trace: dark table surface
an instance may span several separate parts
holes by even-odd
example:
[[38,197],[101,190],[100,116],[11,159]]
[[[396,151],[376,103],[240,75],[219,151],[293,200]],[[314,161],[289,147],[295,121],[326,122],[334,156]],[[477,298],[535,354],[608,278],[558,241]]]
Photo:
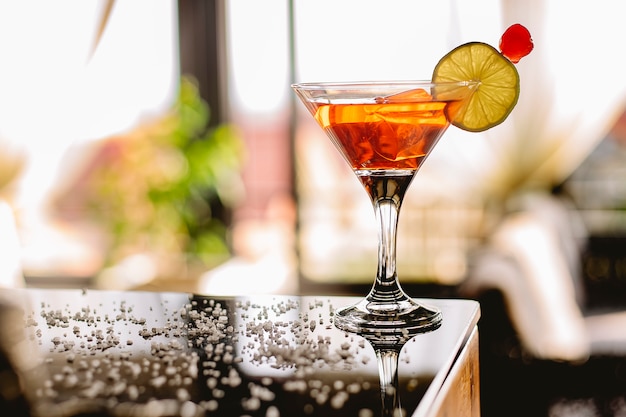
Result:
[[[351,297],[305,296],[212,297],[182,293],[120,292],[82,290],[21,289],[0,291],[2,310],[0,328],[3,351],[23,387],[24,409],[19,399],[5,397],[5,406],[24,415],[69,416],[202,416],[206,415],[283,417],[296,415],[353,416],[363,417],[380,415],[380,397],[377,360],[373,347],[362,337],[340,331],[331,324],[334,309],[358,301]],[[425,415],[460,350],[478,321],[479,305],[474,300],[423,300],[442,309],[443,325],[435,331],[413,337],[402,348],[399,359],[400,398],[407,415]]]

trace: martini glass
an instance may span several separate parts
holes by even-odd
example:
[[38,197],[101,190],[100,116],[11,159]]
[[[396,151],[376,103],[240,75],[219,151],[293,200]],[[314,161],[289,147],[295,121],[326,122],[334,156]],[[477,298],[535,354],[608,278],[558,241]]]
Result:
[[397,82],[329,83],[309,83],[293,84],[293,89],[351,167],[371,199],[379,227],[378,238],[378,266],[374,283],[368,295],[359,303],[337,310],[333,322],[339,329],[360,334],[394,338],[400,335],[432,331],[439,327],[442,320],[441,311],[411,298],[401,287],[396,270],[396,238],[399,213],[405,193],[418,170],[450,124],[451,120],[478,84],[471,82],[449,83],[433,83],[429,81],[402,81]]

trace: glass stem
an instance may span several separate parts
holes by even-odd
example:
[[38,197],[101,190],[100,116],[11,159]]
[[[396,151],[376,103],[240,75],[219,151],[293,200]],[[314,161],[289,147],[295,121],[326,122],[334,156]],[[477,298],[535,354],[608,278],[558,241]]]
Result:
[[396,263],[396,250],[397,228],[399,213],[399,202],[388,199],[384,199],[375,202],[374,206],[377,220],[380,226],[379,236],[377,281],[382,285],[386,287],[393,286],[396,282],[397,278]]
[[405,301],[407,297],[401,288],[398,279],[396,267],[396,245],[399,214],[404,195],[413,177],[410,172],[409,175],[370,175],[361,179],[372,200],[376,218],[379,228],[378,257],[378,268],[375,283],[368,297],[368,301],[375,304],[367,307],[376,309],[375,303],[385,304],[384,309],[388,309],[399,301]]
[[396,417],[401,416],[401,408],[398,381],[398,366],[399,350],[392,348],[385,348],[383,349],[376,349],[376,353],[378,361],[381,396],[382,404],[381,417]]

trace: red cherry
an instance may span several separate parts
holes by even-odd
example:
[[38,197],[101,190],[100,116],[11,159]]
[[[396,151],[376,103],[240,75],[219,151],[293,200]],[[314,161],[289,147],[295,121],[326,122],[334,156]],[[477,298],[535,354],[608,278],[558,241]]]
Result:
[[501,53],[508,58],[511,62],[516,63],[520,61],[520,59],[529,54],[533,49],[534,45],[529,31],[525,27],[520,24],[514,24],[507,29],[501,37],[499,45]]

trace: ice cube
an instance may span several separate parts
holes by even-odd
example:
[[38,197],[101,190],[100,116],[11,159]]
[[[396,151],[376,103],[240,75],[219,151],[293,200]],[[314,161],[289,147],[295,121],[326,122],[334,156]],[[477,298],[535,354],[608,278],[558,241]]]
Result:
[[432,97],[426,90],[422,89],[412,89],[384,97],[384,103],[407,102],[431,101]]

